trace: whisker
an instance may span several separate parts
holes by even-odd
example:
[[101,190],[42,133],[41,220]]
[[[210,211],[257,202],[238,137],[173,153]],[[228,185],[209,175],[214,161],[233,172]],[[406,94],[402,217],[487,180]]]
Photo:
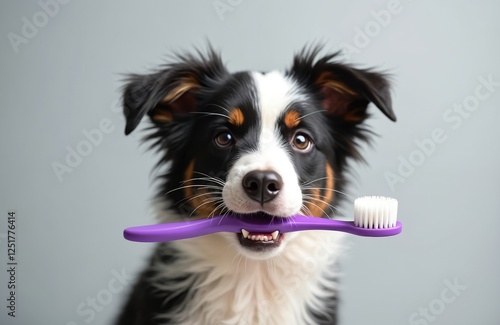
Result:
[[192,178],[190,179],[185,181],[179,182],[182,184],[188,183],[194,181],[207,181],[215,183],[220,185],[224,185],[225,184],[216,179],[210,178]]
[[319,178],[306,182],[303,183],[302,186],[308,185],[315,182],[326,179],[328,179],[328,177],[323,177]]
[[304,118],[314,114],[321,113],[325,112],[322,110],[318,110],[313,112],[312,112],[304,115],[298,118],[296,121],[299,120],[305,119]]
[[227,119],[229,119],[229,116],[224,114],[212,112],[191,112],[191,114],[199,114],[207,116],[218,116],[223,117]]
[[304,210],[304,215],[308,216],[312,216],[312,211],[304,204],[302,204],[301,210]]
[[[314,187],[308,187],[310,188],[305,187],[307,188],[303,188],[303,190],[313,191],[314,190],[320,190],[329,191],[346,196],[349,199],[354,202],[354,198],[347,194],[340,191],[335,190],[330,188]],[[327,195],[320,195],[321,198],[326,199],[327,197]]]
[[[213,203],[214,202],[214,198],[213,197],[209,197],[205,199],[204,199],[199,203],[201,204],[197,206],[195,210],[195,211],[200,207],[204,205],[209,203]],[[190,202],[193,199],[189,199],[186,203]]]
[[174,205],[183,204],[195,199],[206,195],[215,194],[222,194],[222,192],[207,192],[199,194],[198,194],[195,196],[190,197],[181,199],[182,200],[177,201]]
[[182,186],[165,193],[164,196],[176,191],[185,189],[190,188],[207,189],[222,190],[222,188],[217,186],[212,185],[198,184],[192,184],[188,185]]
[[302,189],[309,190],[324,190],[331,191],[336,193],[341,194],[352,200],[354,200],[354,197],[351,196],[344,192],[334,189],[329,188],[315,187],[302,187]]
[[339,208],[334,206],[323,200],[316,198],[318,197],[313,197],[306,194],[306,195],[303,196],[308,199],[317,201],[324,204],[328,206],[330,210],[334,213],[339,212],[344,215],[345,215],[345,212]]
[[308,185],[312,183],[327,179],[331,178],[335,181],[340,181],[340,178],[332,176],[324,176],[326,177],[322,177],[308,181],[306,182],[305,180],[302,184],[301,182],[301,186],[306,185]]
[[217,104],[211,103],[206,105],[207,106],[214,106],[222,109],[228,113],[229,115],[230,113],[230,111],[222,106]]
[[[220,199],[216,202],[222,202],[218,204],[208,216],[209,217],[215,217],[215,215],[216,211],[220,209],[225,206],[225,204],[222,199]],[[222,215],[220,220],[219,222],[219,226],[225,216],[223,215]],[[214,204],[216,203],[215,201]]]
[[192,216],[198,209],[207,204],[217,202],[213,200],[216,198],[210,198],[205,201],[207,202],[202,202],[202,204],[198,205],[191,213],[189,216],[189,217],[193,217]]
[[223,185],[226,183],[220,178],[215,176],[211,176],[207,174],[201,172],[195,171],[192,173],[199,174],[206,177],[208,179],[206,180],[211,180],[220,182],[221,185]]
[[332,219],[328,213],[325,212],[327,211],[324,211],[321,207],[314,203],[310,201],[306,200],[304,200],[304,202],[315,206],[319,209],[330,219]]
[[222,211],[226,210],[225,211],[223,214],[224,217],[228,217],[230,215],[231,211],[225,206],[226,207],[223,207]]

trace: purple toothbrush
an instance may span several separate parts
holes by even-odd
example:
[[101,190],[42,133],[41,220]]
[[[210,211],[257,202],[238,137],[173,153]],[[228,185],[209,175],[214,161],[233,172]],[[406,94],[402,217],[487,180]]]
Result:
[[297,215],[285,218],[273,218],[247,217],[243,219],[238,216],[219,216],[206,219],[133,227],[125,229],[124,236],[127,240],[139,242],[162,242],[179,240],[201,236],[219,232],[228,232],[239,233],[243,231],[249,231],[253,233],[272,233],[276,231],[283,233],[307,230],[326,230],[339,231],[361,236],[374,237],[380,237],[398,235],[402,230],[402,224],[396,220],[397,208],[397,201],[393,199],[380,197],[366,197],[355,200],[355,221],[343,221]]
[[400,233],[402,229],[402,225],[398,220],[394,227],[388,228],[364,228],[356,226],[353,221],[342,221],[296,215],[283,220],[276,218],[271,222],[259,222],[256,220],[243,220],[233,217],[223,217],[219,216],[208,219],[190,221],[159,224],[144,226],[133,227],[125,229],[124,236],[127,240],[141,242],[158,242],[173,241],[206,235],[218,232],[230,232],[239,233],[243,229],[247,229],[254,233],[271,233],[277,230],[281,233],[309,230],[330,230],[339,231],[361,236],[376,237],[392,236]]

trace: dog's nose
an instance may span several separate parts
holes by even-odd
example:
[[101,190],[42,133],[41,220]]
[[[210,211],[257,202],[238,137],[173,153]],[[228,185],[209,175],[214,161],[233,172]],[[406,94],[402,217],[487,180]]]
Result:
[[243,177],[242,181],[242,185],[245,191],[250,198],[258,202],[262,205],[266,202],[273,200],[278,194],[283,184],[282,179],[279,174],[273,171],[269,170],[255,170],[248,173]]

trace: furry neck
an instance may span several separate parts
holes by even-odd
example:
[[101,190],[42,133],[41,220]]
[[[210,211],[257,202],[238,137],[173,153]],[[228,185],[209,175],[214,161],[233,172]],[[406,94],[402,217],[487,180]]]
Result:
[[283,252],[278,256],[271,259],[260,261],[250,259],[238,253],[235,247],[229,246],[224,236],[234,234],[215,234],[172,243],[177,250],[175,262],[157,265],[161,280],[155,285],[160,289],[171,291],[189,289],[185,303],[165,316],[176,320],[176,324],[220,324],[229,325],[316,324],[311,313],[320,313],[325,310],[325,305],[336,289],[334,266],[338,259],[342,234],[331,232],[312,231],[293,234]]

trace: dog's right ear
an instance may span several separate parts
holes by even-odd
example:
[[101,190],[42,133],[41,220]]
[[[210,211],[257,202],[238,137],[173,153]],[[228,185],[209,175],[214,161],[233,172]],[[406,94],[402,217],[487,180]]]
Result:
[[125,135],[130,134],[138,125],[146,112],[156,126],[161,126],[169,123],[182,116],[186,116],[197,109],[199,98],[199,93],[228,74],[219,55],[210,48],[206,57],[199,52],[199,56],[183,55],[178,56],[178,62],[167,65],[153,74],[142,75],[134,74],[130,75],[124,88],[123,101],[124,114],[126,119]]

